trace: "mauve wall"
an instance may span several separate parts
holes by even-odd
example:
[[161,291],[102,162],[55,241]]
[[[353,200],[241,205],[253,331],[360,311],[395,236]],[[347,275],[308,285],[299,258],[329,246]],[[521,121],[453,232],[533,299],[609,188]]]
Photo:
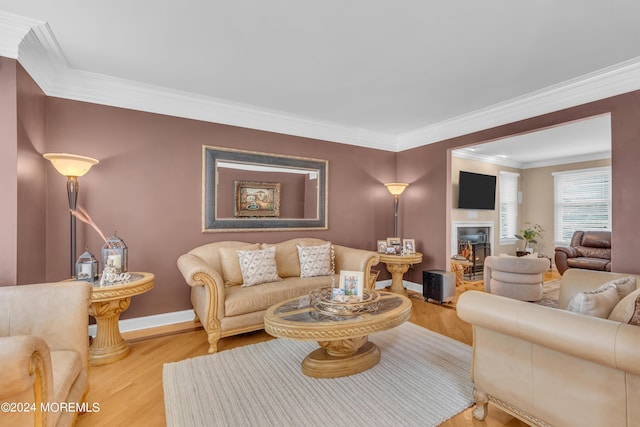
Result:
[[0,57],[0,194],[4,200],[0,205],[0,285],[15,285],[17,281],[17,217],[18,213],[17,196],[17,114],[16,75],[17,61]]
[[17,125],[18,147],[17,172],[18,204],[17,231],[17,284],[45,282],[46,248],[46,175],[48,163],[41,155],[45,148],[44,134],[45,130],[45,113],[46,97],[39,87],[20,65],[18,65],[17,82],[17,96],[18,120]]
[[[100,163],[79,179],[79,205],[84,207],[107,235],[116,230],[129,246],[129,270],[153,272],[156,276],[155,287],[151,292],[136,297],[122,317],[126,318],[189,309],[189,290],[176,266],[178,256],[197,246],[214,241],[231,240],[272,243],[300,236],[310,236],[330,240],[337,244],[375,250],[377,239],[391,234],[393,229],[392,198],[382,184],[395,179],[395,153],[284,135],[55,98],[47,98],[46,150],[70,152],[100,158]],[[324,159],[329,160],[329,229],[325,231],[201,233],[202,201],[202,145],[208,145]],[[68,277],[69,237],[67,200],[65,186],[66,179],[48,166],[47,225],[47,280],[58,280]],[[80,222],[78,228],[78,252],[86,246],[98,256],[102,243],[96,233]]]
[[640,211],[640,190],[638,185],[640,175],[640,90],[630,93],[594,102],[436,143],[398,153],[398,178],[411,184],[402,198],[402,208],[403,236],[415,237],[417,246],[426,254],[423,264],[410,271],[407,279],[420,283],[422,269],[446,269],[448,264],[450,240],[450,196],[451,178],[449,150],[535,130],[606,113],[611,113],[612,127],[612,180],[613,184],[612,205],[613,218],[612,249],[612,263],[615,270],[621,272],[640,273],[636,254],[640,252],[640,240],[637,236],[637,218]]

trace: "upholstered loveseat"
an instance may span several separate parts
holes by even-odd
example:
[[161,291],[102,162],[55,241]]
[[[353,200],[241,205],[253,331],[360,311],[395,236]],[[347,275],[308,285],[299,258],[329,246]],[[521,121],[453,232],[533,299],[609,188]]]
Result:
[[[283,300],[304,295],[316,288],[331,285],[331,274],[324,259],[316,260],[308,254],[326,253],[325,249],[333,247],[335,263],[334,271],[337,276],[340,270],[364,271],[364,283],[368,285],[371,267],[379,262],[379,255],[375,252],[345,247],[314,238],[298,238],[275,244],[256,244],[234,241],[216,242],[198,247],[179,257],[177,264],[191,290],[191,300],[196,316],[196,321],[200,321],[208,336],[210,354],[217,352],[217,343],[221,338],[264,328],[264,313],[268,307]],[[255,265],[252,256],[270,256],[270,251],[274,252],[276,269],[257,268],[259,274],[270,275],[276,273],[275,280],[249,285],[248,279],[254,282],[247,272]],[[302,265],[299,254],[304,254]]]
[[73,426],[79,412],[84,412],[84,401],[88,388],[88,354],[89,350],[88,327],[88,316],[91,288],[87,282],[70,282],[0,287],[0,401],[3,409],[0,413],[0,426]]
[[476,406],[472,415],[478,419],[484,419],[489,401],[531,425],[545,425],[569,427],[599,427],[640,426],[640,327],[627,323],[636,305],[640,305],[640,290],[636,290],[618,302],[615,290],[610,293],[616,304],[609,316],[618,320],[596,317],[563,310],[577,294],[593,296],[594,290],[612,279],[635,277],[637,286],[640,276],[574,269],[569,269],[561,279],[559,308],[552,308],[476,291],[466,292],[460,296],[457,306],[458,317],[474,325],[472,376]]
[[569,247],[555,247],[555,259],[556,267],[561,275],[565,272],[568,268],[576,268],[603,271],[611,271],[611,231],[575,231],[572,237]]

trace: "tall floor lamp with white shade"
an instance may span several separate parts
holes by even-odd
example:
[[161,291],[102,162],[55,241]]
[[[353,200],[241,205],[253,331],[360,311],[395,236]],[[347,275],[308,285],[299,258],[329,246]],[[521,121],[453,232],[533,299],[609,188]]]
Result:
[[385,185],[390,193],[394,196],[394,237],[400,237],[398,233],[399,232],[398,227],[398,213],[399,197],[404,191],[408,186],[410,184],[404,183],[387,183]]
[[[89,157],[65,153],[47,153],[42,156],[51,162],[56,170],[62,175],[67,177],[67,191],[70,210],[75,210],[77,205],[77,200],[79,187],[77,178],[86,174],[94,164],[100,163],[97,159]],[[76,248],[76,219],[74,215],[70,214],[70,246],[71,248],[70,255],[71,277],[75,276]]]

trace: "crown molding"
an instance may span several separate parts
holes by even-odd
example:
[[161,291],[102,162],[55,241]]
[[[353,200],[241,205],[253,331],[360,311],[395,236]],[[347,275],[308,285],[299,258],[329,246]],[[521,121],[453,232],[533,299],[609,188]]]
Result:
[[452,150],[452,156],[458,158],[470,160],[518,169],[529,169],[553,166],[591,161],[606,159],[611,159],[611,151],[600,152],[574,156],[555,158],[543,161],[529,162],[524,162],[516,161],[512,159],[486,155],[472,152],[466,149]]
[[640,89],[640,56],[601,70],[516,98],[482,109],[409,132],[398,135],[397,151],[402,151],[460,136],[575,106]]
[[44,22],[0,11],[0,55],[18,60],[40,87],[46,95],[68,99],[247,128],[396,152],[402,151],[565,108],[640,89],[640,57],[635,59],[517,98],[406,133],[394,135],[294,115],[187,92],[174,90],[71,68],[48,25]]
[[14,59],[18,59],[20,43],[28,32],[33,28],[45,24],[43,22],[13,14],[0,11],[0,56]]

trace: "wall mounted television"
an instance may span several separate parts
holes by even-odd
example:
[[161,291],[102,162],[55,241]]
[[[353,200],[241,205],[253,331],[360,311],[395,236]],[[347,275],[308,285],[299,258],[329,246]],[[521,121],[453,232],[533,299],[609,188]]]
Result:
[[495,210],[496,182],[496,176],[475,173],[464,171],[460,171],[459,176],[459,188],[458,209]]

